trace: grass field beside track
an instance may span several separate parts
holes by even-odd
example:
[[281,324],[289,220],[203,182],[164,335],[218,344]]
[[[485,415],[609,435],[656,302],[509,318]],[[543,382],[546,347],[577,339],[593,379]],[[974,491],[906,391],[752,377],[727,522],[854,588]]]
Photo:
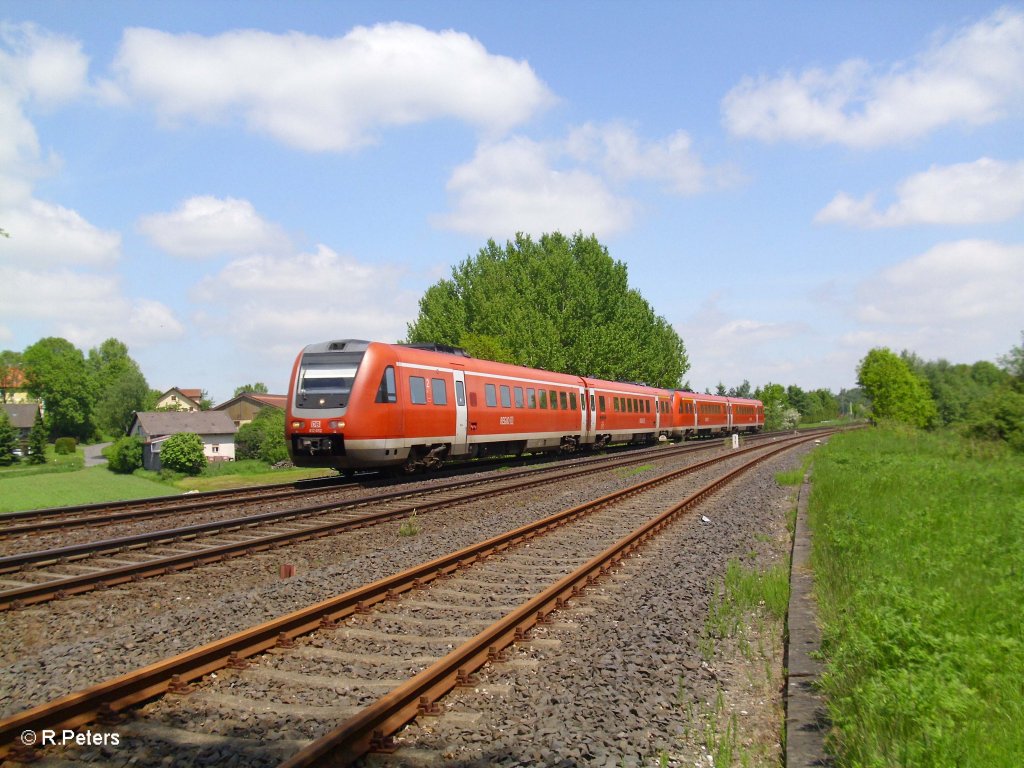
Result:
[[1019,766],[1024,752],[1024,538],[1024,463],[1018,455],[966,442],[954,436],[874,428],[837,436],[815,455],[810,510],[814,546],[813,563],[824,634],[823,650],[828,666],[823,683],[835,729],[832,742],[843,766],[955,766],[984,768]]
[[73,471],[61,471],[37,474],[0,476],[0,513],[33,509],[75,505],[117,500],[126,500],[182,493],[181,489],[130,475],[118,475],[101,466]]
[[48,450],[46,465],[31,465],[23,461],[11,467],[0,468],[0,515],[7,512],[171,495],[192,491],[203,491],[292,482],[332,474],[322,469],[273,469],[264,463],[252,461],[226,462],[210,465],[204,473],[195,477],[180,475],[162,478],[156,473],[139,472],[127,475],[112,473],[104,465],[84,469],[80,447],[74,456],[56,456],[51,446]]

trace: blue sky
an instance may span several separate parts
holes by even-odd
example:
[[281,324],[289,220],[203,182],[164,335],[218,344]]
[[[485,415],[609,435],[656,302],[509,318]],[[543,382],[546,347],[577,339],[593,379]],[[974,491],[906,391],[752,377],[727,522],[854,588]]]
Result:
[[857,362],[874,346],[913,350],[926,359],[993,360],[1020,342],[1024,314],[1024,5],[975,2],[429,2],[0,2],[0,226],[12,236],[0,240],[0,349],[21,350],[46,335],[64,336],[85,350],[112,336],[125,341],[153,388],[200,387],[222,403],[238,385],[259,380],[282,392],[296,351],[306,344],[334,337],[400,340],[424,290],[492,239],[553,231],[594,233],[629,270],[631,284],[680,332],[688,349],[692,387],[774,382],[838,390],[855,384]]

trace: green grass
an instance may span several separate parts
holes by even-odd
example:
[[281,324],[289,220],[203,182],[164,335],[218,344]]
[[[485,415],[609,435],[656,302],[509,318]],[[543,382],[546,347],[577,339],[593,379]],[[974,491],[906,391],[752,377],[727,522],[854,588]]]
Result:
[[713,595],[709,605],[708,614],[700,644],[703,653],[707,659],[713,658],[716,639],[741,636],[741,623],[752,614],[764,611],[770,618],[783,619],[787,614],[789,598],[789,575],[788,562],[778,564],[762,571],[744,567],[738,559],[733,558],[728,563],[723,585]]
[[0,481],[0,513],[32,509],[74,505],[116,500],[133,499],[181,493],[179,489],[130,475],[117,475],[100,466],[76,471],[59,472],[42,475],[4,476]]
[[828,665],[823,684],[835,729],[831,742],[843,766],[952,766],[988,768],[1019,765],[1024,751],[1024,526],[1024,465],[1019,458],[987,445],[965,442],[954,436],[876,429],[835,436],[816,456],[810,510],[814,536],[813,563],[824,631],[823,654]]
[[189,491],[205,491],[266,484],[285,483],[332,474],[324,469],[273,469],[263,462],[253,461],[225,462],[210,465],[202,475],[195,477],[139,471],[132,475],[121,475],[111,472],[104,466],[83,469],[84,460],[80,447],[74,456],[57,456],[49,445],[46,464],[32,465],[24,460],[10,467],[0,468],[0,514],[7,512],[171,495]]

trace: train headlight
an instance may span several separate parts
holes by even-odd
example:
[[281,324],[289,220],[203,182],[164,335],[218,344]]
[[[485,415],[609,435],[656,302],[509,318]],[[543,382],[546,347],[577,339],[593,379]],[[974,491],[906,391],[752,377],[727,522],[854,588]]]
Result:
[[337,430],[345,428],[345,422],[342,420],[338,420],[334,421],[330,421],[328,426],[332,430]]
[[303,428],[304,422],[300,420],[295,420],[291,422],[291,429],[295,430],[299,430]]

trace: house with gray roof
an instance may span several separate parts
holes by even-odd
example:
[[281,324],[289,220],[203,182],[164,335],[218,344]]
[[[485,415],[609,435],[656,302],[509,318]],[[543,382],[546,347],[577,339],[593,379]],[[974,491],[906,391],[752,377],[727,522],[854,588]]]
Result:
[[137,412],[127,434],[139,437],[143,444],[143,467],[157,472],[161,467],[159,455],[162,443],[172,435],[180,433],[196,433],[202,440],[207,461],[230,461],[235,459],[235,436],[237,428],[231,418],[225,411],[193,411]]
[[4,403],[0,406],[6,413],[11,424],[17,432],[18,439],[23,449],[27,446],[28,436],[35,423],[36,417],[42,411],[39,403],[17,402],[19,403]]

